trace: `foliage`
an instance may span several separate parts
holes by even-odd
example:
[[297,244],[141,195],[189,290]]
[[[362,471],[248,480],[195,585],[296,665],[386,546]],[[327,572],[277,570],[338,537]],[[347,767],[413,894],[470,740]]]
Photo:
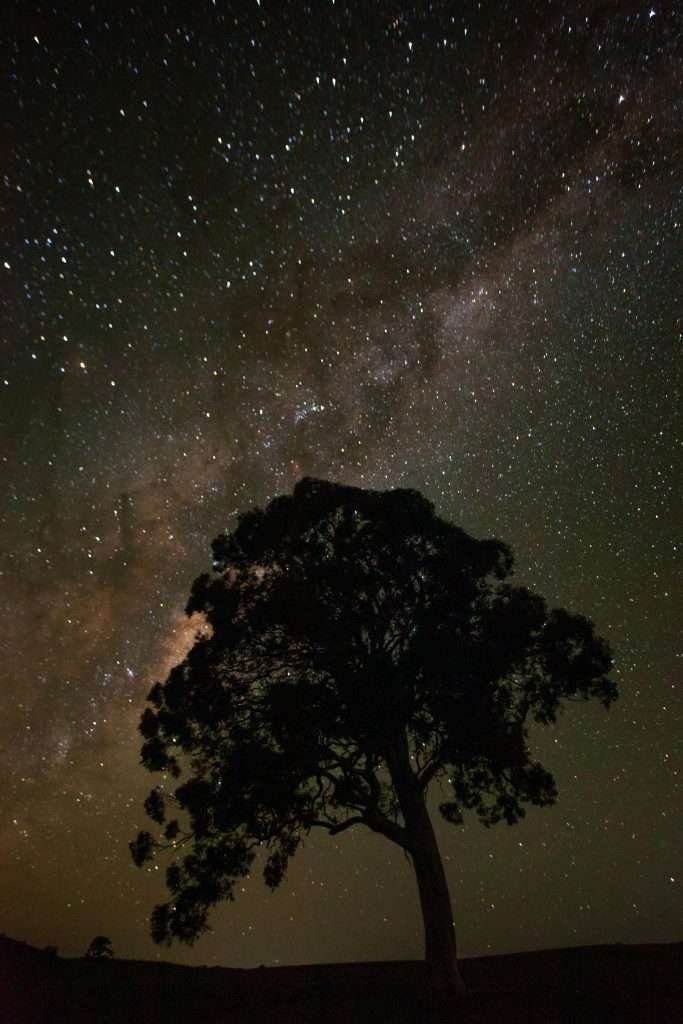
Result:
[[557,794],[553,776],[531,757],[527,744],[528,722],[553,723],[567,701],[597,698],[607,707],[617,694],[609,677],[610,652],[586,618],[548,607],[540,596],[510,583],[512,556],[508,546],[496,540],[477,540],[436,516],[432,505],[416,491],[372,492],[305,478],[290,495],[241,516],[236,531],[213,542],[213,572],[195,580],[186,613],[202,613],[210,627],[163,684],[155,683],[141,721],[143,765],[163,777],[146,801],[146,812],[164,830],[158,839],[143,831],[130,846],[135,862],[142,865],[164,848],[177,852],[165,875],[171,899],[152,913],[152,933],[156,941],[193,940],[205,929],[210,906],[232,897],[236,880],[248,874],[257,853],[265,851],[264,879],[272,889],[282,880],[290,858],[313,827],[335,833],[363,824],[410,851],[410,842],[388,759],[397,741],[407,743],[413,775],[423,793],[436,777],[450,793],[439,809],[448,822],[461,822],[464,810],[474,810],[486,827],[503,819],[511,825],[525,814],[525,804],[552,805]]
[[113,958],[114,955],[111,941],[107,936],[99,935],[92,939],[85,955],[88,958],[95,958],[99,959],[106,958]]

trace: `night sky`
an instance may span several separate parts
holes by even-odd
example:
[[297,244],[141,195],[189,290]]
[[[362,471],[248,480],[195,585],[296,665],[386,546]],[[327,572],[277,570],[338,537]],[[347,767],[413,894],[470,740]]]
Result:
[[256,873],[196,946],[160,950],[149,940],[147,915],[163,893],[162,871],[132,865],[127,843],[148,822],[140,804],[155,780],[140,765],[137,725],[149,687],[183,655],[194,631],[182,614],[193,578],[210,567],[210,541],[243,511],[290,489],[305,474],[373,488],[416,487],[448,518],[478,537],[498,536],[514,548],[518,581],[591,618],[613,647],[620,699],[611,710],[573,704],[555,728],[532,733],[533,747],[558,779],[560,802],[513,827],[439,826],[463,955],[606,942],[681,940],[680,494],[679,410],[683,193],[683,15],[664,2],[350,2],[22,3],[3,7],[0,216],[0,652],[0,932],[79,955],[98,932],[110,936],[116,955],[233,966],[422,957],[422,929],[412,868],[397,848],[370,832],[311,837],[274,895]]

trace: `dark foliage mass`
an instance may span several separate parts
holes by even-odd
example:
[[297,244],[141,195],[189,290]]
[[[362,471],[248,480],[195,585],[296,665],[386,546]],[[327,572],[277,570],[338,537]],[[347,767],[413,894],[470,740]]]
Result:
[[236,531],[213,542],[213,572],[195,580],[186,612],[203,614],[208,627],[164,683],[153,686],[141,723],[143,765],[163,777],[144,805],[161,834],[142,832],[130,846],[136,863],[142,864],[164,848],[175,854],[165,876],[171,899],[153,912],[152,929],[156,941],[193,940],[204,930],[211,905],[232,896],[235,882],[249,872],[256,854],[263,851],[265,883],[277,887],[302,839],[316,826],[334,834],[362,824],[399,844],[411,857],[417,851],[424,822],[418,811],[430,782],[438,777],[449,794],[439,809],[448,822],[461,822],[464,811],[474,810],[486,827],[502,820],[512,824],[525,814],[525,804],[551,805],[558,795],[552,775],[531,756],[526,740],[529,722],[553,723],[566,701],[596,698],[607,707],[616,696],[609,651],[586,618],[548,607],[539,595],[511,584],[512,556],[508,546],[496,540],[479,541],[435,515],[432,504],[414,490],[372,492],[305,478],[290,495],[241,516]]
[[112,958],[114,954],[111,941],[107,936],[99,935],[92,939],[85,954],[87,958],[93,959]]

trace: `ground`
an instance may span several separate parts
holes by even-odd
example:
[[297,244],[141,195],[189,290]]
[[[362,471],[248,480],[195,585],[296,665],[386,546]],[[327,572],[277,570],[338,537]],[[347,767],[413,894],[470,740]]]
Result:
[[[397,962],[315,965],[245,970],[225,968],[194,968],[139,961],[67,959],[0,936],[0,1003],[3,1021],[13,1024],[144,1024],[168,1024],[169,1019],[206,1024],[307,1024],[352,1022],[356,1024],[422,1024],[429,1019],[423,963]],[[637,1022],[665,1024],[683,1019],[683,944],[583,947],[463,960],[461,969],[470,992],[467,1005],[456,1019],[473,1024],[594,1024]]]

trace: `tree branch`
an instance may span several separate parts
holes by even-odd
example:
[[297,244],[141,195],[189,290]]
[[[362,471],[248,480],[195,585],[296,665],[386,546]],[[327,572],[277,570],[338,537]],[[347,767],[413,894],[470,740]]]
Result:
[[430,783],[443,767],[443,763],[439,757],[435,757],[428,761],[421,773],[418,773],[418,780],[420,788],[424,793]]
[[341,822],[331,820],[313,819],[305,823],[307,828],[318,827],[325,828],[330,835],[336,835],[357,824],[364,824],[373,831],[383,835],[406,851],[411,851],[411,843],[406,829],[391,820],[375,808],[367,810],[363,815],[355,815]]
[[383,835],[409,853],[412,849],[412,844],[407,830],[402,826],[397,823],[392,821],[376,810],[368,810],[363,819],[370,829]]
[[332,837],[357,824],[367,824],[366,819],[362,816],[356,815],[341,822],[327,821],[318,819],[306,822],[306,827],[321,827],[327,829]]

